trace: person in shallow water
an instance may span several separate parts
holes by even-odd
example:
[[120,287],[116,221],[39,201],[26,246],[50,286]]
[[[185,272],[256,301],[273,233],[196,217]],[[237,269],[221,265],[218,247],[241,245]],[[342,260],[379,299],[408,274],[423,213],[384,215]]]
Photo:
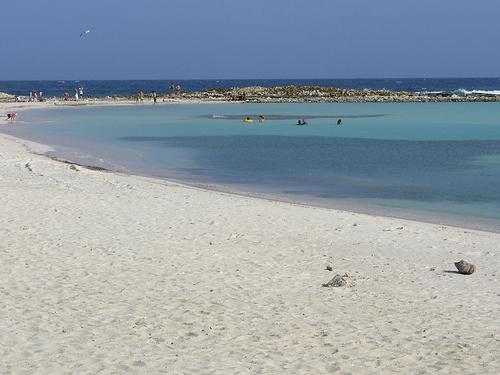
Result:
[[340,119],[338,119],[337,124],[339,127],[342,123],[342,120]]
[[266,120],[265,116],[261,115],[259,115],[259,123],[262,123],[266,121]]
[[297,123],[297,125],[302,125],[300,126],[304,125],[308,125],[307,121],[304,119],[299,119]]
[[248,116],[242,121],[247,122],[253,122],[253,120]]
[[15,121],[16,117],[17,117],[17,113],[13,112],[9,113],[7,113],[7,119],[11,121]]

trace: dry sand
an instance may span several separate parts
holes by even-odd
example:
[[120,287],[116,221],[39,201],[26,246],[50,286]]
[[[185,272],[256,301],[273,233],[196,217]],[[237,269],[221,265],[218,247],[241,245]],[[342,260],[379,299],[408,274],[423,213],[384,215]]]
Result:
[[[92,170],[59,162],[29,152],[23,142],[0,134],[0,374],[159,374],[393,374],[498,374],[500,370],[500,302],[499,273],[500,234],[262,200],[200,189],[164,181]],[[454,273],[453,262],[463,258],[475,264],[479,270],[469,277]],[[321,287],[336,274],[346,275],[347,286],[335,288]]]

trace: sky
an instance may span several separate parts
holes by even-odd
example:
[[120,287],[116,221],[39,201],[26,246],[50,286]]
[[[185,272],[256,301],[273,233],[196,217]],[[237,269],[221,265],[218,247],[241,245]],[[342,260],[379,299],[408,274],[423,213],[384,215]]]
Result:
[[[63,79],[213,79],[318,78],[468,77],[500,77],[500,0],[181,0],[33,0],[11,1],[1,0],[0,41],[0,80]],[[91,27],[96,28],[83,39],[79,33]]]

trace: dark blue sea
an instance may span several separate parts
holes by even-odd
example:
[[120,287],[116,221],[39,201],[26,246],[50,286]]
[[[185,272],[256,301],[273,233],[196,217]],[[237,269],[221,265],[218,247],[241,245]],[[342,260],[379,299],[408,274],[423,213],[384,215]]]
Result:
[[384,89],[396,91],[423,92],[448,92],[460,94],[466,94],[470,92],[495,93],[500,94],[500,78],[405,78],[393,79],[292,79],[240,80],[177,80],[173,79],[163,80],[116,80],[110,81],[88,80],[77,81],[71,80],[36,81],[0,81],[0,91],[20,96],[28,96],[30,91],[43,92],[45,97],[61,96],[66,92],[72,94],[77,87],[84,85],[86,95],[93,97],[102,97],[114,95],[131,95],[141,91],[147,92],[156,91],[162,93],[169,93],[171,84],[179,84],[184,92],[202,91],[212,88],[223,88],[257,86],[269,87],[276,86],[301,85],[306,86],[331,86],[341,88],[362,89]]

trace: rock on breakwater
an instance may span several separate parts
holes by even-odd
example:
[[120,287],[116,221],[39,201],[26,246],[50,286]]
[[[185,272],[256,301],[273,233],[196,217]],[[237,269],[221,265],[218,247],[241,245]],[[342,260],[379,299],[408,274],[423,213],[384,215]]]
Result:
[[462,95],[446,92],[435,93],[395,91],[383,90],[365,90],[343,89],[332,87],[306,86],[292,86],[274,87],[268,88],[255,86],[241,88],[237,87],[228,89],[210,89],[206,91],[182,94],[182,97],[193,99],[205,100],[238,101],[262,103],[291,103],[312,102],[316,103],[333,102],[350,102],[354,103],[369,102],[491,102],[500,101],[500,95],[473,93],[475,94]]

